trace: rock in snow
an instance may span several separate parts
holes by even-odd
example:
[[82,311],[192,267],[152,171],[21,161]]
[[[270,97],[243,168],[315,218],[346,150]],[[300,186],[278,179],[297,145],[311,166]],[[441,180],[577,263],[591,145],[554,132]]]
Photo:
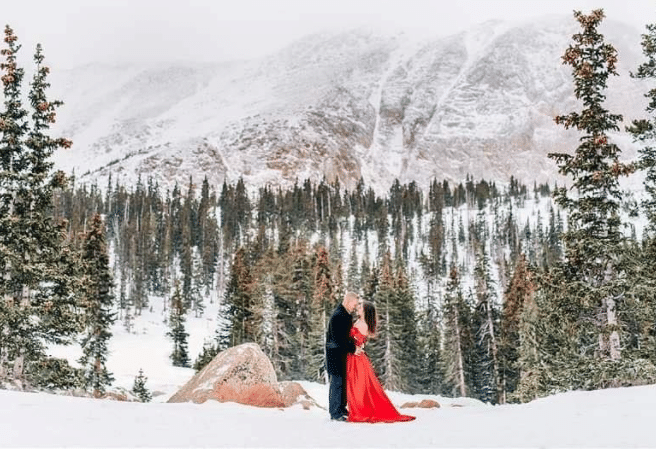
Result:
[[285,403],[276,376],[274,369],[270,361],[257,344],[253,343],[247,343],[233,347],[221,352],[206,366],[191,379],[176,393],[167,402],[188,402],[203,403],[209,399],[213,399],[221,402],[233,402],[262,407],[284,407]]

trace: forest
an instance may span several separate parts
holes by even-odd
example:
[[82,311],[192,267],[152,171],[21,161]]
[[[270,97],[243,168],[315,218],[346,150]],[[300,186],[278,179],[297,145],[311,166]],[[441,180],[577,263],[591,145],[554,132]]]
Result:
[[[603,109],[607,79],[616,73],[617,51],[596,31],[604,13],[598,9],[589,15],[575,14],[582,29],[563,56],[563,63],[571,66],[575,91],[585,109],[556,117],[556,123],[581,132],[580,145],[572,152],[549,154],[568,181],[566,185],[534,184],[530,187],[512,177],[505,184],[468,177],[461,182],[434,179],[427,191],[396,181],[382,197],[362,181],[350,192],[337,181],[299,180],[289,187],[247,186],[242,179],[216,186],[190,177],[188,185],[161,186],[150,177],[128,186],[110,177],[106,185],[76,184],[74,177],[54,170],[50,155],[72,144],[68,139],[50,137],[49,130],[61,102],[46,99],[48,67],[38,46],[34,58],[37,68],[29,90],[29,111],[22,104],[23,69],[16,64],[17,38],[6,26],[2,68],[5,102],[0,121],[0,383],[51,389],[85,388],[98,397],[111,385],[112,375],[105,365],[112,324],[120,320],[129,331],[136,316],[159,300],[165,303],[171,343],[171,364],[199,369],[221,350],[245,342],[257,342],[270,358],[280,379],[324,381],[324,343],[327,320],[346,291],[354,291],[377,306],[379,329],[366,350],[383,385],[390,390],[474,397],[490,403],[523,402],[561,391],[656,383],[655,312],[656,152],[648,145],[655,138],[654,120],[635,120],[628,129],[641,146],[639,160],[623,162],[610,134],[620,131],[622,116]],[[188,353],[185,317],[204,315],[208,303],[220,302],[217,330],[200,355]],[[642,45],[647,60],[633,75],[639,78],[655,78],[656,26],[648,26]],[[78,367],[46,355],[47,344],[80,344],[84,351]],[[644,172],[644,199],[640,204],[620,189],[619,178]],[[656,89],[645,94],[651,101],[648,114],[656,109]],[[642,216],[647,225],[636,230]]]

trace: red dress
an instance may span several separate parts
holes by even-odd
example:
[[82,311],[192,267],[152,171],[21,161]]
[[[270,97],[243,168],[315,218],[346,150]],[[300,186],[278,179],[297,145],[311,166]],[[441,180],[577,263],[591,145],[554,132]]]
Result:
[[[389,399],[376,376],[366,354],[355,355],[349,352],[346,363],[346,386],[349,422],[394,422],[415,420],[414,416],[400,414]],[[358,347],[366,341],[367,337],[361,334],[357,328],[353,327],[350,334]]]

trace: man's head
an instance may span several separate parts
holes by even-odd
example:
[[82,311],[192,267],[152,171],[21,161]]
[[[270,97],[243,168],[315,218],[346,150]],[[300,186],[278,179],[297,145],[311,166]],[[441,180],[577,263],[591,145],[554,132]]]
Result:
[[359,299],[358,295],[352,292],[347,292],[344,297],[342,304],[346,310],[350,313],[352,313],[355,309],[358,303]]

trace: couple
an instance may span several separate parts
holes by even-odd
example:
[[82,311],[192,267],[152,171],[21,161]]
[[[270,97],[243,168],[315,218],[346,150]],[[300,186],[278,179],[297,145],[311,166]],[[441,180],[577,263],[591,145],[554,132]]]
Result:
[[[329,411],[332,420],[355,422],[392,422],[412,420],[416,417],[400,414],[393,405],[384,391],[373,370],[370,362],[363,349],[368,337],[373,336],[376,330],[376,313],[374,305],[368,302],[361,302],[356,293],[348,292],[341,303],[335,310],[330,320],[326,338],[326,361],[327,371],[330,376],[329,403]],[[357,311],[358,319],[354,324],[350,314]]]

